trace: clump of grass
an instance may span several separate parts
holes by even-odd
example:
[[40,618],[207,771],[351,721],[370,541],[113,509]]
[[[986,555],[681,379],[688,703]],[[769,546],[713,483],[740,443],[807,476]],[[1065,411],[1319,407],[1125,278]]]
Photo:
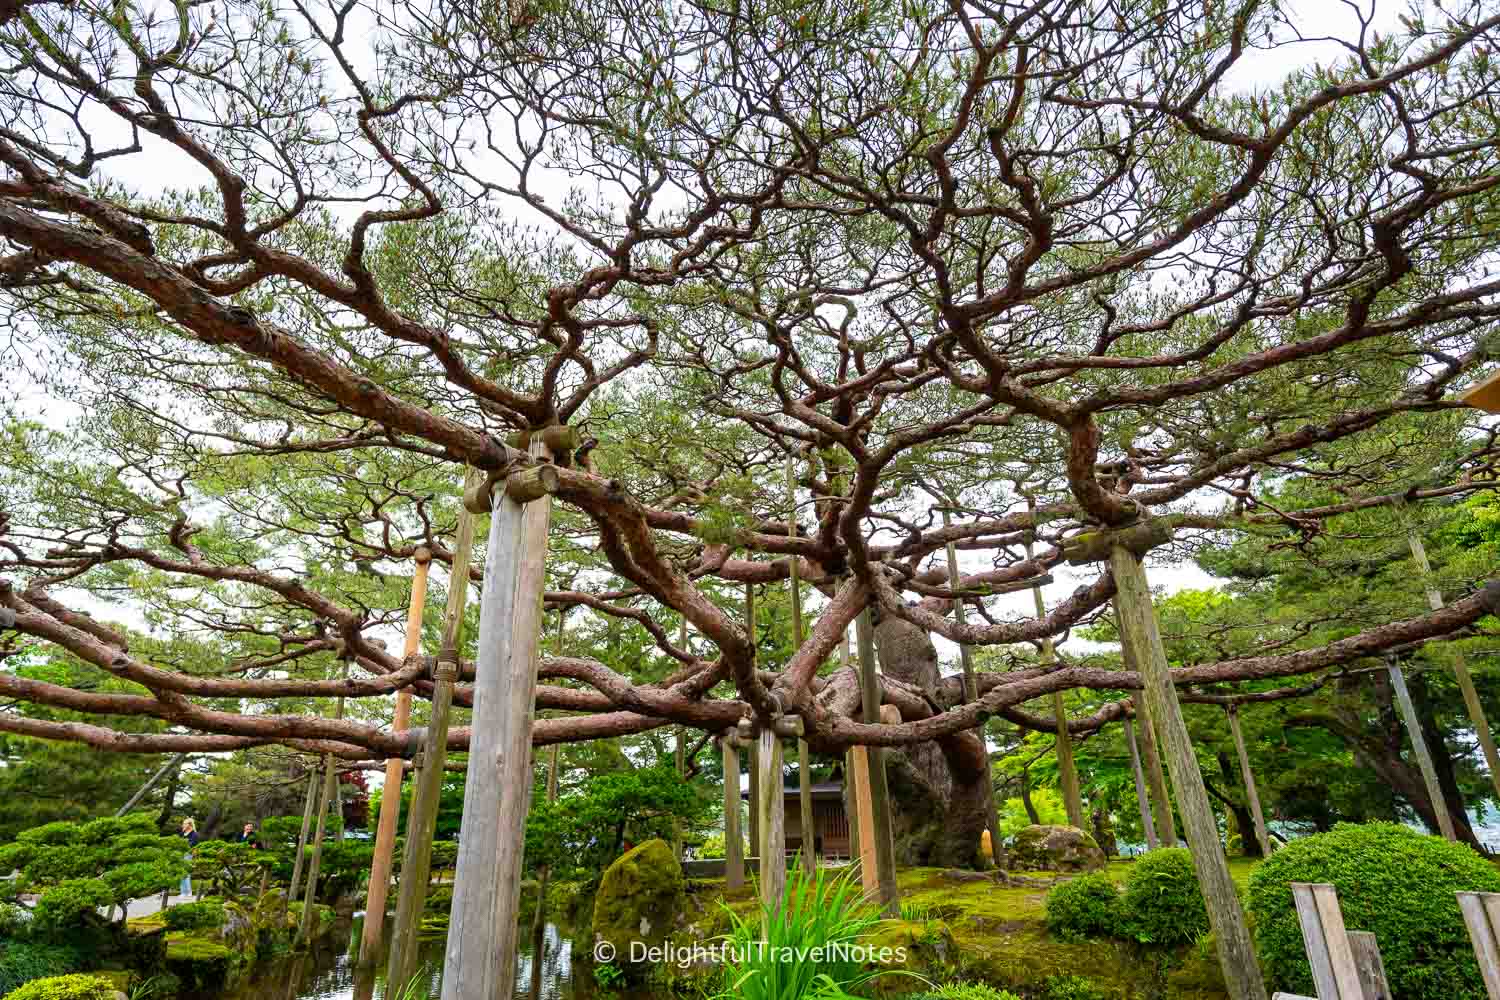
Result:
[[842,1000],[851,990],[875,977],[879,971],[865,971],[853,948],[880,920],[878,909],[864,898],[858,886],[858,874],[850,868],[839,875],[821,868],[809,877],[799,864],[790,866],[785,893],[775,904],[764,904],[744,918],[727,907],[733,930],[725,937],[730,950],[723,967],[722,991],[713,1000]]

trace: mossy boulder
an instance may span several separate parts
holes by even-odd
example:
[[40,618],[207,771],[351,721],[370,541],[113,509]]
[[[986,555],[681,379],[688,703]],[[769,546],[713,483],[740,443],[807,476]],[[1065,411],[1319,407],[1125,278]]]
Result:
[[1018,832],[1009,851],[1009,860],[1012,868],[1022,871],[1048,871],[1071,872],[1102,870],[1107,863],[1107,858],[1089,833],[1079,828],[1063,825],[1030,825]]
[[633,944],[642,943],[649,946],[660,945],[669,937],[685,908],[684,875],[670,846],[662,839],[645,842],[619,858],[606,870],[595,897],[592,925],[594,941],[606,941],[613,947],[621,965],[628,963]]

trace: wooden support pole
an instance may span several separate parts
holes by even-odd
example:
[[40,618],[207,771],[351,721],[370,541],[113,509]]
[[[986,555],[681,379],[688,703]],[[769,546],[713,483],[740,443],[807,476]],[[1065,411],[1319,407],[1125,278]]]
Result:
[[[412,803],[406,824],[406,837],[396,912],[387,967],[387,982],[394,991],[404,988],[418,972],[417,934],[423,913],[430,874],[432,844],[446,763],[449,720],[454,685],[458,677],[460,644],[469,584],[469,571],[474,541],[476,517],[466,505],[460,509],[448,582],[448,591],[441,642],[435,668],[431,715],[423,750],[419,756]],[[480,484],[483,478],[472,471],[467,478],[466,489]],[[471,749],[470,768],[474,760]]]
[[1247,800],[1251,811],[1255,827],[1255,835],[1264,857],[1270,857],[1272,847],[1262,808],[1254,775],[1249,758],[1236,704],[1228,704],[1225,708],[1236,749],[1246,789]]
[[[386,763],[374,852],[368,886],[365,920],[362,929],[358,963],[366,965],[374,962],[379,952],[389,894],[401,804],[404,761],[399,758],[391,758]],[[419,653],[431,554],[425,546],[418,549],[404,637],[403,661]],[[393,720],[393,732],[399,734],[407,731],[410,725],[412,694],[409,686],[397,692]]]
[[745,869],[741,824],[740,769],[741,764],[737,737],[731,728],[725,731],[721,739],[721,745],[724,786],[724,802],[726,881],[728,889],[735,889],[744,885]]
[[1154,719],[1159,721],[1169,769],[1177,792],[1195,868],[1207,908],[1229,994],[1239,1000],[1265,1000],[1267,995],[1244,915],[1219,837],[1218,830],[1186,723],[1182,715],[1158,628],[1145,570],[1137,554],[1118,544],[1110,550],[1110,562],[1117,588],[1117,602],[1123,641],[1132,651]]
[[114,814],[116,818],[126,815],[173,769],[180,766],[189,755],[185,751],[174,755],[155,772]]
[[[538,894],[533,923],[533,936],[538,942],[542,941],[547,913],[547,898],[550,879],[550,865],[541,865],[538,874]],[[558,796],[560,761],[560,744],[555,743],[550,747],[546,781],[546,799],[549,804],[555,803]],[[561,607],[558,612],[558,621],[554,651],[557,656],[562,656],[564,648],[564,635],[565,613]],[[540,943],[534,950],[533,968],[540,968],[542,955]],[[535,987],[532,991],[532,998],[540,996]]]
[[[678,777],[686,777],[685,757],[685,727],[678,725],[675,730],[674,765]],[[680,817],[674,815],[672,819],[673,847],[675,857],[680,865],[684,856],[683,834]],[[679,644],[683,649],[687,649],[687,618],[683,617],[679,632]]]
[[[1500,754],[1465,658],[1461,652],[1456,652],[1453,659],[1453,670],[1472,725],[1479,741],[1488,766],[1490,778],[1497,795],[1500,796]],[[1431,609],[1437,611],[1445,607],[1441,592],[1431,581],[1432,569],[1422,540],[1413,528],[1407,535],[1414,559],[1423,578],[1428,581],[1426,592]]]
[[1148,850],[1155,850],[1160,846],[1152,815],[1133,720],[1127,713],[1124,719],[1124,725],[1133,774],[1137,802]]
[[[1142,696],[1133,699],[1140,726],[1140,750],[1148,785],[1155,811],[1155,831],[1162,846],[1175,847],[1178,843],[1174,813],[1158,746],[1157,731],[1147,699]],[[1140,672],[1135,653],[1124,641],[1124,632],[1119,623],[1119,600],[1115,599],[1117,626],[1122,638],[1122,660],[1126,671]]]
[[[815,812],[812,799],[809,749],[805,738],[798,737],[797,743],[799,786],[799,820],[801,835],[801,862],[805,873],[810,877],[814,874],[818,865]],[[789,557],[789,590],[792,627],[793,650],[799,650],[804,640],[804,626],[798,557],[793,555]],[[786,462],[786,475],[788,498],[788,526],[789,538],[797,536],[795,462],[789,455]]]
[[[324,780],[317,827],[310,864],[304,905],[294,945],[303,944],[309,941],[316,901],[316,891],[329,812],[338,803],[337,788],[338,782],[334,756],[330,753],[324,756]],[[345,711],[345,699],[341,694],[336,700],[335,719],[342,719]],[[347,680],[349,667],[346,659],[342,666],[342,677]]]
[[[533,790],[532,739],[539,658],[539,644],[551,508],[550,493],[520,493],[510,478],[504,491],[494,489],[482,601],[469,765],[441,997],[445,1000],[511,999],[515,989],[525,824]],[[528,445],[532,459],[551,461],[553,441],[540,434],[532,436]]]
[[1291,887],[1318,1000],[1363,1000],[1363,992],[1353,951],[1342,916],[1335,887],[1329,884],[1292,883]]
[[[992,858],[997,867],[1004,870],[1008,864],[1001,835],[993,787],[994,783],[989,761],[989,747],[983,724],[974,730],[984,749],[986,772],[984,778],[984,797],[985,825],[990,835]],[[960,643],[959,648],[966,702],[978,701],[979,694],[972,659],[972,651],[966,643]],[[958,592],[960,583],[956,544],[950,540],[945,546],[950,590]],[[954,620],[961,625],[965,624],[966,615],[963,600],[954,599]],[[951,526],[951,512],[945,508],[943,514],[945,528]],[[1028,541],[1028,559],[1030,542]]]
[[1500,1000],[1500,894],[1459,891],[1456,896],[1474,947],[1479,967],[1489,1000]]
[[[760,782],[759,742],[747,735],[748,767],[748,840],[751,856],[758,858],[761,847],[761,840],[759,820]],[[753,584],[747,583],[745,589],[745,615],[747,632],[751,641],[752,668],[757,666],[756,645],[756,602]],[[764,858],[759,861],[764,866]]]
[[786,881],[785,824],[785,797],[783,777],[783,750],[780,736],[769,726],[759,728],[759,782],[760,800],[757,805],[761,835],[759,876],[762,902],[770,910],[778,908],[785,893]]
[[326,832],[328,813],[333,800],[337,777],[333,754],[325,754],[323,766],[324,772],[322,792],[318,809],[318,820],[308,870],[308,878],[303,901],[303,908],[293,947],[304,946],[309,940],[315,911],[317,882],[320,872],[322,849]]
[[1457,841],[1455,829],[1435,767],[1430,749],[1423,733],[1420,720],[1409,692],[1399,662],[1393,655],[1387,660],[1389,680],[1412,745],[1426,789],[1442,835],[1450,841]]
[[288,902],[297,898],[300,889],[302,873],[305,865],[306,849],[318,792],[318,772],[314,769],[309,769],[307,777],[307,789],[305,797],[303,816],[295,858],[292,878],[286,898]]
[[[861,817],[861,833],[867,825],[873,838],[879,903],[886,918],[897,919],[900,913],[899,898],[894,859],[892,824],[887,781],[882,750],[877,747],[864,747],[868,762],[869,811]],[[863,720],[868,724],[880,723],[881,690],[876,671],[877,665],[872,611],[867,607],[857,617],[856,632],[859,649]]]
[[[1079,781],[1070,733],[1067,726],[1067,716],[1063,694],[1059,691],[1052,694],[1052,706],[1056,730],[1055,749],[1064,804],[1070,825],[1079,829],[1086,829]],[[1055,647],[1051,635],[1042,639],[1042,669],[1050,668],[1055,662]],[[1045,618],[1046,609],[1042,588],[1039,584],[1031,587],[1037,619]],[[1034,557],[1034,530],[1026,533],[1024,547],[1028,561]],[[1027,497],[1028,510],[1035,516],[1034,498]],[[950,553],[950,565],[954,559]]]

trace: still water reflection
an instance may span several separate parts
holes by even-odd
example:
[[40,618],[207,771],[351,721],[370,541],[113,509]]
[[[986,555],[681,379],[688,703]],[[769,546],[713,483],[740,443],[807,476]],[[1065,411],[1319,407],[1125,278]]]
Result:
[[[370,971],[357,970],[354,956],[360,939],[362,921],[358,917],[350,927],[340,926],[309,954],[289,956],[261,964],[236,990],[215,1000],[385,1000],[384,953]],[[517,972],[516,1000],[581,1000],[594,996],[592,977],[585,975],[574,981],[570,939],[555,925],[547,924],[540,935],[523,934]],[[440,996],[444,940],[438,939],[421,942],[420,958],[431,975],[429,997]]]

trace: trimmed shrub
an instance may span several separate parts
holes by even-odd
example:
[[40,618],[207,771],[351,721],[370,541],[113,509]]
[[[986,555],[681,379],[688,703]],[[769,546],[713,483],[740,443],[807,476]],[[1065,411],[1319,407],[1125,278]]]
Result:
[[1046,921],[1049,930],[1062,940],[1071,941],[1110,936],[1118,932],[1120,921],[1120,894],[1112,879],[1103,871],[1083,875],[1054,887],[1046,896]]
[[99,918],[97,911],[115,902],[109,885],[99,879],[67,879],[46,890],[41,896],[34,910],[34,921],[39,928],[57,930],[76,926]]
[[1184,848],[1163,848],[1140,855],[1129,870],[1120,902],[1123,914],[1122,929],[1127,936],[1142,944],[1169,947],[1192,942],[1209,930],[1208,916],[1189,851]]
[[1328,833],[1296,839],[1253,871],[1249,884],[1249,908],[1254,920],[1257,951],[1273,988],[1311,995],[1312,982],[1290,888],[1292,882],[1330,883],[1337,889],[1346,927],[1376,933],[1394,996],[1409,1000],[1481,1000],[1486,995],[1455,893],[1461,890],[1500,892],[1500,873],[1471,849],[1394,823],[1340,824]]
[[0,942],[0,996],[4,996],[28,982],[40,978],[61,975],[80,966],[80,957],[74,949],[61,945],[29,941],[5,940]]
[[1013,993],[993,988],[983,984],[965,982],[941,985],[924,995],[924,1000],[1021,1000]]
[[1108,1000],[1108,996],[1093,980],[1079,976],[1067,975],[1051,977],[1046,984],[1046,991],[1043,995],[1043,1000]]
[[206,929],[217,929],[223,926],[227,919],[227,913],[222,901],[215,899],[204,899],[198,901],[176,905],[163,911],[163,921],[168,930],[179,931]]
[[32,980],[6,995],[3,1000],[113,1000],[115,990],[110,981],[100,977],[83,974],[73,974]]
[[78,837],[79,827],[74,822],[56,821],[19,832],[14,839],[18,842],[46,846],[55,846],[75,843]]

